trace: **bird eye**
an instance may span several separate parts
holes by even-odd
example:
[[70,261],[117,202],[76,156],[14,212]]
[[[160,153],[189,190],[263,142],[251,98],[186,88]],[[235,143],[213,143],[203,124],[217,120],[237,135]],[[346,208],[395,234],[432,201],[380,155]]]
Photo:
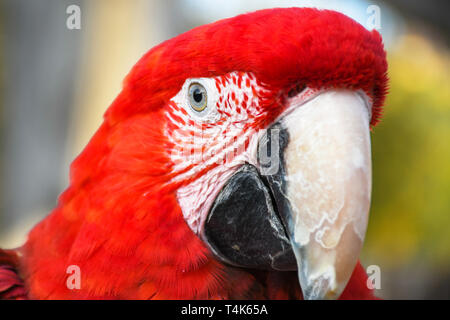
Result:
[[207,93],[205,87],[198,83],[193,83],[189,86],[188,93],[189,101],[191,108],[198,112],[202,111],[206,108],[207,104]]

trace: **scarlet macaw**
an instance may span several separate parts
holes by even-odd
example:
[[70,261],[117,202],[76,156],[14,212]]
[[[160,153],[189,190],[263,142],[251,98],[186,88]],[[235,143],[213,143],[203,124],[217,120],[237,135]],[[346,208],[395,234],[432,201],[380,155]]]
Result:
[[[70,184],[60,197],[56,208],[32,229],[25,244],[19,249],[0,252],[0,298],[62,299],[116,298],[121,299],[320,299],[325,298],[374,299],[373,291],[366,286],[367,276],[358,259],[367,225],[371,186],[370,127],[379,121],[387,88],[387,65],[381,37],[377,31],[369,31],[348,17],[334,11],[303,8],[262,10],[198,27],[156,46],[144,55],[127,76],[121,92],[106,112],[103,123],[71,167]],[[79,266],[81,278],[79,290],[67,287],[67,267]]]

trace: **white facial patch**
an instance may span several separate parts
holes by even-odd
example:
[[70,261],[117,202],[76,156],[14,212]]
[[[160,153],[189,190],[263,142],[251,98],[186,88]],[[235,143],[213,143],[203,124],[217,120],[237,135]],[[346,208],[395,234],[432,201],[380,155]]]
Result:
[[[173,146],[170,158],[174,164],[175,182],[183,182],[183,186],[178,189],[177,197],[185,219],[193,231],[198,234],[214,200],[230,176],[245,162],[256,165],[256,154],[258,141],[262,133],[258,132],[255,126],[255,120],[265,115],[259,106],[260,94],[266,90],[257,83],[256,79],[251,73],[233,72],[222,76],[211,78],[197,78],[187,79],[178,93],[171,99],[166,113],[167,121],[172,127],[166,126],[166,134]],[[207,95],[207,107],[202,111],[196,111],[189,103],[189,87],[193,84],[199,84],[205,88]]]

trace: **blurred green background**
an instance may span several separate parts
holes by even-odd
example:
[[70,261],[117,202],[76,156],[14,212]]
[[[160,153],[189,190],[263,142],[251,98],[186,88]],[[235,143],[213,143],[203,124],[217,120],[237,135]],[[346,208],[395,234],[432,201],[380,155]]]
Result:
[[[378,1],[349,0],[343,1],[286,1],[264,0],[259,1],[155,0],[94,0],[0,0],[0,166],[1,172],[0,195],[0,247],[14,247],[22,244],[29,229],[52,209],[58,195],[66,187],[70,162],[81,150],[100,123],[102,114],[120,90],[121,81],[140,56],[155,44],[196,26],[241,13],[269,7],[308,6],[338,10],[348,15],[367,27],[371,5],[379,5],[381,17],[379,30],[382,34],[388,54],[390,86],[383,119],[373,131],[373,195],[369,226],[361,260],[365,266],[378,265],[381,269],[381,288],[377,291],[382,298],[407,299],[450,299],[450,62],[449,39],[450,35],[449,2],[406,0]],[[66,29],[66,7],[75,3],[81,8],[82,23],[80,31]]]
[[[427,278],[434,295],[449,298],[450,274],[450,104],[450,64],[448,48],[432,41],[419,33],[408,32],[394,44],[388,55],[390,82],[390,93],[386,102],[384,117],[382,121],[375,129],[372,136],[373,150],[373,192],[371,217],[364,254],[365,260],[396,270],[404,281],[420,282],[423,277]],[[409,294],[421,297],[421,292]]]

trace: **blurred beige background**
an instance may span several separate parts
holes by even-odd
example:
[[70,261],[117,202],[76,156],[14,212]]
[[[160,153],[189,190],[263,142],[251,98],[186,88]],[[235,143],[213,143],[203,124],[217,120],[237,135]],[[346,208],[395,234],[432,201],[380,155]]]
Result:
[[[195,26],[241,13],[269,7],[313,6],[341,11],[366,26],[369,16],[368,7],[375,4],[380,7],[382,33],[388,53],[391,83],[383,120],[373,132],[373,153],[374,179],[371,217],[362,259],[365,265],[377,265],[381,267],[382,284],[379,295],[385,298],[415,299],[432,298],[450,299],[450,74],[448,1],[367,1],[359,0],[287,1],[265,0],[258,1],[156,0],[91,0],[0,0],[0,173],[0,247],[10,248],[22,245],[30,228],[53,208],[59,195],[67,185],[70,161],[81,151],[100,124],[103,114],[120,90],[122,80],[136,61],[151,47]],[[74,4],[81,8],[81,30],[70,30],[66,27],[67,7]]]

